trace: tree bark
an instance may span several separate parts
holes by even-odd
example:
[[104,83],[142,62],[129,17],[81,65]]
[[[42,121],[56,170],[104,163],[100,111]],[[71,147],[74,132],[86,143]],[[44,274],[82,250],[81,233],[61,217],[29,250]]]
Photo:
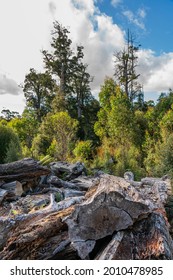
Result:
[[42,175],[46,175],[50,173],[50,171],[47,167],[41,166],[39,162],[30,158],[28,158],[14,162],[5,164],[0,164],[0,181],[2,181],[9,182],[18,180],[18,181],[31,179],[40,177]]

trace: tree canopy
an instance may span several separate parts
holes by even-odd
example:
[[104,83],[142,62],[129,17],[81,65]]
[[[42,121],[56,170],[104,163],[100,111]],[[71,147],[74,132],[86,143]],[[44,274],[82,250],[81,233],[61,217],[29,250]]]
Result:
[[98,93],[98,99],[93,95],[91,87],[93,78],[88,71],[88,66],[84,59],[85,48],[79,44],[74,48],[69,29],[63,26],[55,20],[51,34],[51,43],[49,51],[42,50],[44,71],[40,72],[31,67],[24,80],[23,88],[26,104],[24,111],[21,115],[14,111],[7,109],[2,110],[0,120],[0,163],[15,160],[21,157],[31,156],[37,159],[41,159],[46,156],[50,157],[54,160],[83,160],[91,170],[102,170],[115,175],[122,175],[126,171],[131,170],[135,175],[137,179],[143,176],[161,176],[167,173],[173,176],[173,157],[172,153],[173,139],[173,93],[171,89],[160,95],[156,103],[152,100],[145,102],[143,88],[138,79],[141,73],[137,73],[139,43],[136,47],[135,36],[128,30],[126,43],[121,50],[112,54],[115,68],[113,77],[106,77]]

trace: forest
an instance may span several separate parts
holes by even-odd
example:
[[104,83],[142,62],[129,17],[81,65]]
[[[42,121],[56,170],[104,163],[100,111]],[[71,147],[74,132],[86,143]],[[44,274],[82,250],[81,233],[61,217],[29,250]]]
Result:
[[161,93],[156,103],[152,100],[148,101],[144,100],[143,86],[139,82],[140,73],[137,72],[139,46],[136,46],[133,34],[128,30],[126,43],[122,50],[113,54],[114,66],[114,76],[105,78],[104,83],[100,86],[99,101],[94,97],[91,89],[91,85],[94,78],[88,72],[88,66],[84,61],[84,46],[78,45],[74,50],[70,35],[70,31],[55,20],[51,36],[51,52],[42,49],[43,62],[45,71],[41,73],[32,68],[26,76],[22,86],[26,102],[25,108],[22,114],[6,109],[2,110],[0,120],[0,164],[12,162],[22,158],[31,157],[45,164],[55,161],[63,161],[72,162],[83,161],[90,173],[96,170],[101,170],[109,174],[121,176],[127,171],[133,171],[136,180],[146,176],[158,177],[167,174],[173,176],[173,92],[170,88],[167,93]]

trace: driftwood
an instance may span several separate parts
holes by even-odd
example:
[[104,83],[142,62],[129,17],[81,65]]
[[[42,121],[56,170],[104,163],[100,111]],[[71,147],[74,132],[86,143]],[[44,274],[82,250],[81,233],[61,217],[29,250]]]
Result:
[[[8,183],[8,178],[3,179],[6,183],[1,184],[0,195],[0,259],[70,259],[74,260],[79,259],[107,259],[111,260],[122,259],[173,259],[173,247],[169,224],[164,206],[167,207],[168,203],[168,193],[170,196],[170,181],[166,178],[161,179],[155,178],[145,178],[138,182],[134,182],[132,174],[126,174],[125,179],[100,173],[100,176],[94,177],[81,176],[81,170],[78,174],[74,172],[59,171],[53,162],[53,174],[41,178],[31,168],[29,178],[31,180],[36,178],[41,182],[38,186],[38,190],[32,192],[24,197],[20,197],[20,190],[16,200],[9,203],[6,197],[10,190],[9,186],[15,185],[12,183]],[[39,163],[34,161],[38,169],[42,170],[41,175],[48,174],[49,169],[42,167]],[[8,169],[8,176],[17,175],[17,168],[15,172]],[[26,164],[22,173],[22,165],[20,160],[20,174],[26,174]],[[23,189],[24,177],[18,177]],[[4,176],[5,168],[1,168],[0,176]],[[70,166],[69,170],[73,170],[71,166],[64,162],[64,166]],[[30,158],[23,162],[32,162]],[[57,177],[58,171],[60,174],[61,178]],[[83,165],[76,164],[82,168]],[[12,191],[17,191],[14,187]]]

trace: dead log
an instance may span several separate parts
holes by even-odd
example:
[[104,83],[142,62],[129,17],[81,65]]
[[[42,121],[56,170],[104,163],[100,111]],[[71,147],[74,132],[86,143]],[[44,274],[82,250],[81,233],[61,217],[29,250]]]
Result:
[[7,190],[0,189],[0,205],[1,203],[6,196],[7,196],[8,192]]
[[87,200],[83,203],[77,206],[71,217],[67,221],[69,228],[69,234],[70,238],[78,252],[79,256],[83,259],[85,259],[93,249],[97,240],[113,234],[115,231],[119,231],[127,228],[133,225],[133,224],[137,219],[148,216],[151,211],[148,205],[136,189],[123,179],[116,177],[107,175],[103,175],[98,186],[93,189],[91,188],[87,196]]
[[[127,181],[122,178],[103,174],[89,187],[85,196],[69,197],[61,201],[57,202],[56,195],[58,188],[46,188],[50,193],[36,195],[32,195],[21,198],[15,202],[10,204],[11,208],[6,210],[0,207],[0,259],[57,259],[108,259],[112,260],[117,259],[173,259],[173,255],[172,240],[169,233],[169,226],[164,208],[164,205],[167,199],[167,183],[163,180],[155,180],[151,183],[144,183],[140,182],[134,185],[134,181]],[[77,191],[75,189],[61,188],[61,191],[65,190],[71,192]]]
[[[0,249],[4,248],[0,255],[0,259],[42,259],[59,258],[57,254],[64,255],[64,258],[70,257],[76,259],[79,259],[75,248],[69,244],[64,245],[64,247],[62,245],[63,240],[66,240],[67,234],[67,224],[62,220],[66,217],[74,210],[73,205],[82,201],[80,197],[73,198],[69,198],[65,200],[58,203],[55,202],[55,198],[52,193],[50,197],[50,202],[47,206],[38,208],[37,210],[34,206],[27,214],[21,213],[17,213],[17,211],[22,209],[16,205],[20,205],[20,201],[16,202],[15,207],[12,203],[12,208],[7,217],[0,217]],[[62,252],[65,247],[65,250],[67,246],[67,252]]]
[[17,197],[22,195],[24,191],[22,185],[19,181],[14,181],[12,182],[11,182],[3,184],[1,188],[7,192],[6,196],[6,200],[11,201],[11,200],[15,200]]
[[75,178],[76,178],[84,173],[86,176],[87,174],[87,172],[85,167],[83,163],[79,162],[78,162],[74,164],[70,164],[66,162],[62,162],[60,161],[58,162],[54,162],[50,164],[50,169],[51,167],[52,172],[60,178],[64,180],[71,180]]
[[[152,185],[148,186],[148,188],[140,190],[135,188],[128,182],[124,179],[108,175],[102,175],[99,185],[90,189],[86,196],[86,201],[77,206],[75,210],[67,220],[67,222],[69,229],[69,236],[80,257],[83,259],[88,258],[90,254],[94,249],[98,240],[99,240],[112,235],[116,232],[120,232],[123,230],[128,230],[136,224],[140,220],[144,221],[146,220],[150,229],[155,231],[155,227],[158,221],[151,223],[150,218],[151,213],[160,212],[162,218],[159,220],[161,224],[161,228],[159,233],[163,241],[166,237],[166,242],[161,244],[160,248],[167,243],[169,248],[169,252],[172,251],[168,227],[168,222],[166,227],[164,226],[166,217],[163,205],[166,199],[166,190],[161,181]],[[171,257],[171,253],[163,256],[168,259]],[[145,238],[141,246],[144,250],[145,244]],[[150,233],[150,241],[153,242],[154,238]],[[166,252],[166,247],[164,247],[163,253]],[[165,235],[161,233],[165,230]],[[128,248],[133,248],[130,244]],[[157,252],[155,252],[155,257],[157,257]],[[115,247],[118,245],[115,241]],[[145,255],[149,257],[149,253]],[[127,255],[125,259],[129,259]],[[142,252],[140,256],[142,259]],[[139,243],[141,241],[139,237]]]
[[103,260],[121,260],[125,259],[138,260],[145,260],[158,259],[173,260],[173,247],[172,240],[169,234],[168,226],[167,221],[164,216],[160,213],[151,213],[146,220],[144,219],[134,224],[133,228],[125,231],[120,231],[115,234],[110,242],[103,251],[98,254],[94,259]]
[[10,163],[4,164],[0,164],[0,181],[2,180],[6,182],[19,181],[23,181],[31,179],[40,177],[42,175],[46,175],[50,173],[50,171],[47,167],[41,166],[39,162],[33,159],[29,158],[25,158],[25,159]]
[[63,194],[63,196],[66,200],[66,198],[75,197],[82,196],[83,198],[86,192],[84,191],[80,191],[76,190],[66,189],[62,188],[61,190]]
[[50,175],[49,177],[48,175],[47,182],[49,184],[55,186],[59,188],[69,189],[81,191],[86,191],[90,188],[98,183],[99,183],[100,178],[98,177],[80,176],[70,181],[65,181],[61,179],[54,175]]
[[[55,250],[61,245],[62,241],[68,238],[67,227],[65,223],[62,220],[70,214],[73,208],[69,208],[59,212],[55,212],[50,214],[46,213],[42,213],[42,215],[36,215],[31,218],[24,219],[17,223],[15,227],[11,228],[10,234],[8,233],[3,251],[0,254],[0,259],[4,260],[33,259],[48,259],[52,258],[57,254]],[[75,250],[73,250],[75,255]]]

